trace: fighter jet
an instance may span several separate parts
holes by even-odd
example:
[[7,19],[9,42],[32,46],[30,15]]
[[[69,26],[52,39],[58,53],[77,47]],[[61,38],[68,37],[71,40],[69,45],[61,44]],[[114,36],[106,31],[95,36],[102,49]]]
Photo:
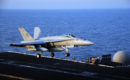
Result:
[[93,45],[94,43],[90,41],[78,38],[73,35],[68,34],[70,35],[58,36],[51,36],[40,38],[38,40],[38,38],[40,34],[40,29],[39,27],[35,27],[34,30],[34,37],[33,37],[22,27],[20,27],[19,30],[24,40],[24,41],[19,42],[21,43],[11,43],[10,46],[21,47],[25,47],[26,49],[26,51],[38,51],[39,53],[37,54],[37,58],[40,58],[43,52],[50,52],[51,57],[54,57],[55,53],[54,55],[54,52],[60,52],[65,50],[66,51],[65,55],[66,57],[70,56],[69,49],[70,48],[72,48],[80,46],[86,46]]

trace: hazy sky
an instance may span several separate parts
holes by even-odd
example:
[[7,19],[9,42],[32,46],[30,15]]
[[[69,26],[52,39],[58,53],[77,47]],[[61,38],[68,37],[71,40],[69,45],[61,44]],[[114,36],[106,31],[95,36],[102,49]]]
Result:
[[99,8],[97,9],[104,8],[130,8],[130,0],[0,0],[0,9],[94,9]]

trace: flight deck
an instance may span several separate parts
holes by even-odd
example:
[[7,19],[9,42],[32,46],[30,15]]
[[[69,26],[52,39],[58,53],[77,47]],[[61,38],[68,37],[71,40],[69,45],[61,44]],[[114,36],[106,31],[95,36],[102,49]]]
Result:
[[0,79],[24,79],[28,80],[37,79],[44,79],[67,80],[84,80],[89,79],[93,80],[97,79],[106,80],[128,80],[128,79],[130,80],[130,75],[129,77],[130,71],[130,67],[128,66],[122,66],[120,65],[116,66],[112,64],[113,65],[98,64],[94,64],[81,61],[71,60],[66,59],[58,58],[43,56],[41,58],[37,58],[36,55],[27,54],[19,52],[14,52],[8,51],[10,52],[1,52],[0,55]]

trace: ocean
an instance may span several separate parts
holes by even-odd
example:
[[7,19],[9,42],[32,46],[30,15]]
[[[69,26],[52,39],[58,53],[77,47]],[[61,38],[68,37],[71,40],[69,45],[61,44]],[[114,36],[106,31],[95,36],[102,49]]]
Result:
[[[100,9],[98,10],[0,10],[0,52],[11,51],[22,52],[26,52],[24,48],[10,47],[9,44],[12,43],[18,43],[23,40],[18,30],[19,27],[24,27],[33,37],[34,27],[40,27],[41,29],[41,33],[40,37],[52,36],[59,35],[72,34],[76,36],[77,37],[91,41],[95,43],[94,45],[90,46],[86,46],[73,48],[69,49],[71,56],[66,58],[64,55],[65,51],[63,52],[59,52],[55,53],[55,57],[68,59],[72,59],[73,56],[77,60],[83,61],[84,60],[88,57],[96,56],[100,56],[106,54],[112,54],[112,55],[118,51],[125,51],[130,54],[130,9]],[[43,53],[44,56],[49,56],[51,55],[47,52]],[[36,54],[39,52],[28,52],[26,53],[32,54]]]

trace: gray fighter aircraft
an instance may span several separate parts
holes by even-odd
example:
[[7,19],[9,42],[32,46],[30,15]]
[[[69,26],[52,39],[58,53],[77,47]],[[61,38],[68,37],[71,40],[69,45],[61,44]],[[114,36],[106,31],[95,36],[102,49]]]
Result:
[[24,40],[24,41],[19,42],[21,43],[11,43],[10,46],[21,47],[25,47],[27,51],[36,51],[41,52],[37,54],[37,58],[40,58],[43,52],[50,52],[51,57],[54,57],[54,52],[60,52],[65,50],[66,51],[65,55],[66,57],[70,56],[69,49],[70,48],[72,48],[80,46],[86,46],[93,45],[94,43],[89,41],[78,38],[76,38],[76,37],[72,35],[58,36],[51,36],[45,37],[38,39],[36,38],[38,38],[40,33],[40,29],[39,27],[35,27],[34,30],[34,39],[24,28],[20,27],[19,30]]

